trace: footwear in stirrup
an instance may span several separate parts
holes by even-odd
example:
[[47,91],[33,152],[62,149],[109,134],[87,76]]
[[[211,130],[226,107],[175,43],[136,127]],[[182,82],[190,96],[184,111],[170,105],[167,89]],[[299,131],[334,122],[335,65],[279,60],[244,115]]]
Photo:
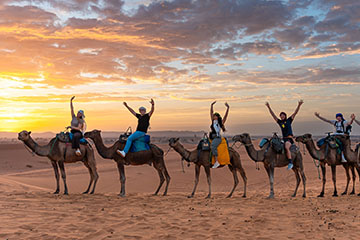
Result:
[[289,163],[288,166],[288,168],[286,169],[291,170],[293,167],[293,163]]
[[116,150],[117,154],[121,155],[124,159],[126,155],[126,153],[122,150],[117,150],[117,152]]
[[219,167],[220,165],[218,161],[216,161],[212,167],[214,169]]
[[75,153],[77,156],[81,156],[81,152],[80,149],[77,149],[75,152]]

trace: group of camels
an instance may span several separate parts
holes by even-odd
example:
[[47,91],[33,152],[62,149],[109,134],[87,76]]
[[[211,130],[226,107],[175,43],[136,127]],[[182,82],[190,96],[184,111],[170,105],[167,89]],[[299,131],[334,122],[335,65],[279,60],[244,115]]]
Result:
[[[68,194],[64,164],[82,161],[88,169],[90,176],[90,182],[88,188],[83,192],[93,194],[99,177],[97,172],[94,151],[90,145],[86,144],[81,145],[81,156],[76,155],[70,144],[59,140],[58,137],[52,138],[46,146],[40,146],[31,136],[31,132],[23,131],[18,134],[18,139],[24,142],[24,144],[39,156],[48,157],[54,169],[56,181],[56,189],[54,193],[58,194],[60,189],[59,178],[59,167],[64,185],[64,194]],[[167,195],[170,178],[164,160],[164,151],[156,145],[152,144],[150,150],[127,154],[125,158],[117,154],[115,150],[124,148],[125,141],[121,140],[116,141],[112,146],[106,146],[103,142],[100,130],[95,130],[85,133],[84,137],[91,139],[94,143],[99,154],[105,159],[111,159],[116,162],[120,178],[121,187],[119,196],[125,197],[125,165],[139,165],[148,164],[153,166],[157,171],[160,179],[160,183],[155,192],[154,195],[158,194],[164,182],[166,182],[165,189],[163,195]],[[330,165],[332,170],[332,178],[334,185],[334,192],[333,196],[337,196],[336,181],[336,165],[343,165],[346,171],[347,181],[346,189],[342,194],[347,194],[350,178],[349,170],[351,169],[352,173],[353,187],[350,194],[355,194],[355,168],[360,176],[359,157],[359,149],[352,150],[349,136],[345,135],[339,135],[335,137],[341,141],[344,146],[344,154],[348,163],[341,163],[341,155],[337,153],[335,149],[328,148],[324,145],[318,149],[315,145],[311,134],[305,134],[296,138],[296,142],[304,143],[311,156],[315,159],[319,161],[322,171],[323,181],[322,190],[318,197],[323,197],[326,179],[326,164]],[[239,142],[245,146],[248,155],[255,162],[262,162],[269,178],[270,186],[270,193],[268,198],[274,198],[274,169],[287,166],[288,162],[284,153],[277,153],[271,146],[269,141],[257,151],[255,148],[249,134],[246,133],[232,137],[234,142]],[[190,198],[194,197],[199,180],[200,170],[201,166],[204,168],[207,178],[209,189],[207,198],[211,198],[211,174],[210,170],[211,166],[209,159],[210,155],[210,151],[188,150],[181,144],[179,138],[169,138],[169,147],[173,149],[185,160],[194,163],[195,167],[195,184],[192,192]],[[243,197],[246,197],[247,179],[244,168],[242,166],[239,153],[231,147],[229,147],[230,160],[231,164],[227,166],[233,175],[234,185],[227,197],[232,196],[239,182],[237,173],[239,172],[243,180],[244,184]],[[295,197],[301,181],[303,182],[303,197],[306,197],[306,178],[304,173],[303,160],[300,151],[293,151],[292,154],[294,166],[293,169],[296,179],[295,192],[291,195]]]

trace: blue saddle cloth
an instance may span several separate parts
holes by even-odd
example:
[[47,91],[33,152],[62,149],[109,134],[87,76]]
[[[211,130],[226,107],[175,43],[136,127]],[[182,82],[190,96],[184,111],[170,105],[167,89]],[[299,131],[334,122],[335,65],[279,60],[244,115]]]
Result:
[[137,152],[141,151],[150,150],[150,137],[149,135],[145,135],[145,136],[139,138],[134,141],[133,141],[132,145],[130,149],[130,152]]
[[[89,143],[88,142],[85,138],[81,138],[80,141],[80,143],[85,144]],[[73,133],[69,132],[70,143],[72,141],[73,137]]]

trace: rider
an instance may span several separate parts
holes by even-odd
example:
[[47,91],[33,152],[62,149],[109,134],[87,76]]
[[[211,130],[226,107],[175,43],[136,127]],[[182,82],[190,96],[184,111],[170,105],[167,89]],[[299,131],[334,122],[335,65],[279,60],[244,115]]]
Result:
[[288,166],[288,170],[292,169],[293,165],[290,148],[292,144],[294,144],[293,134],[292,127],[292,123],[295,117],[300,109],[301,105],[304,103],[303,100],[300,100],[296,109],[294,113],[288,118],[285,112],[281,112],[280,115],[280,119],[277,118],[277,117],[272,110],[269,103],[267,101],[265,105],[268,107],[268,108],[271,115],[278,124],[280,127],[282,132],[283,138],[284,144],[285,142],[286,155],[289,162]]
[[142,137],[146,135],[148,128],[150,124],[149,122],[152,115],[154,111],[154,104],[155,104],[153,99],[152,98],[150,102],[152,106],[151,109],[150,113],[146,113],[146,108],[144,107],[140,107],[139,109],[139,113],[136,113],[131,107],[130,108],[126,102],[123,103],[126,108],[137,118],[138,118],[138,125],[136,131],[127,138],[126,144],[123,150],[118,149],[116,152],[124,158],[129,151],[133,141]]
[[75,152],[76,156],[81,156],[80,145],[80,141],[83,137],[83,134],[86,130],[86,125],[84,112],[85,111],[81,110],[78,111],[76,117],[74,113],[73,101],[75,97],[74,95],[70,100],[71,114],[72,119],[71,124],[72,125],[67,128],[71,128],[71,133],[73,134],[72,143],[72,148],[77,150]]
[[[319,118],[321,120],[331,124],[335,127],[335,131],[336,131],[335,135],[338,135],[349,134],[351,126],[355,119],[355,115],[353,114],[351,114],[351,118],[350,122],[346,121],[344,118],[342,113],[337,113],[336,116],[336,120],[329,120],[325,118],[320,116],[320,113],[316,112],[315,111],[315,116]],[[342,155],[342,162],[347,162],[345,158],[343,152]]]
[[211,148],[212,153],[215,158],[215,162],[212,168],[216,168],[220,166],[220,164],[218,161],[218,153],[217,149],[218,147],[221,143],[222,142],[221,131],[226,131],[225,127],[224,125],[227,119],[229,111],[229,107],[228,103],[224,103],[227,108],[224,118],[221,117],[219,113],[213,111],[213,106],[216,102],[215,100],[211,105],[210,114],[212,123],[210,127],[211,129],[210,138],[212,139]]

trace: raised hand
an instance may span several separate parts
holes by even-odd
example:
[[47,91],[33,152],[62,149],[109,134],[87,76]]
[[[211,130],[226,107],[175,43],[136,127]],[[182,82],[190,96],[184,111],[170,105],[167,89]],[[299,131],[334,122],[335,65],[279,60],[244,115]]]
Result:
[[155,104],[153,99],[151,98],[150,102],[152,106],[153,105]]
[[226,102],[225,101],[225,105],[228,109],[229,108],[229,104]]
[[128,107],[127,103],[125,102],[123,102],[123,105],[127,107]]
[[211,105],[213,105],[217,102],[215,100],[214,103],[213,101]]
[[313,114],[317,117],[320,117],[320,113],[316,112]]
[[265,106],[270,107],[270,106],[269,102],[265,102]]
[[351,118],[353,121],[356,117],[355,114],[351,114]]
[[71,99],[72,102],[75,98],[75,97],[74,95]]
[[304,102],[302,99],[301,100],[300,99],[298,103],[300,107]]

